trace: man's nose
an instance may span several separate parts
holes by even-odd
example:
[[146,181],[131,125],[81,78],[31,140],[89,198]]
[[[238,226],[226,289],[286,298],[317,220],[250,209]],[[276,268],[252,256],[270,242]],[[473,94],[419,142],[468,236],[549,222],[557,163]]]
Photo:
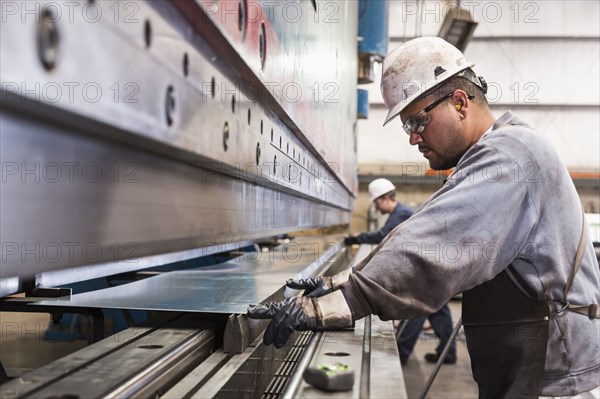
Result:
[[421,134],[411,131],[410,135],[409,136],[409,141],[410,145],[416,145],[424,141],[421,135]]

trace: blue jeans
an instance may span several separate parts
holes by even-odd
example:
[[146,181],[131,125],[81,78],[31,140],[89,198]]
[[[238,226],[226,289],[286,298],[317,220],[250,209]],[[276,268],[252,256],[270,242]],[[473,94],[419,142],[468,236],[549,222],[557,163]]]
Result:
[[[409,320],[397,342],[401,359],[408,359],[420,335],[425,320],[428,319],[436,335],[440,340],[436,350],[438,356],[441,354],[453,331],[453,324],[450,310],[447,304],[435,313]],[[456,359],[456,344],[453,340],[447,355],[447,359]]]

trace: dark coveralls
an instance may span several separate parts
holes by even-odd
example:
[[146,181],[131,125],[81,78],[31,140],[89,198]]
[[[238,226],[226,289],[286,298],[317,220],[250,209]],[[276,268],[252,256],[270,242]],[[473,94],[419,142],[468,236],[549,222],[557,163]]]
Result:
[[385,224],[380,230],[373,232],[365,232],[358,235],[355,238],[356,243],[361,244],[378,244],[386,237],[388,233],[401,223],[408,219],[413,214],[413,210],[399,203],[398,203],[393,211],[389,216]]

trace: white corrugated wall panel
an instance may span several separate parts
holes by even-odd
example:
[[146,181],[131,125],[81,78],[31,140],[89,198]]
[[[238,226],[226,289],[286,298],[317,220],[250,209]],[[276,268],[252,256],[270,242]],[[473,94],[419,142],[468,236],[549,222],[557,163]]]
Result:
[[[541,2],[523,1],[461,1],[462,6],[470,9],[478,25],[473,39],[465,51],[466,57],[476,64],[474,70],[491,84],[488,96],[494,114],[498,116],[508,109],[548,136],[558,149],[570,170],[583,170],[600,171],[600,25],[599,21],[600,1],[550,1]],[[359,165],[400,165],[404,163],[422,163],[424,160],[419,152],[408,144],[408,139],[397,121],[384,129],[381,125],[386,113],[379,87],[379,80],[372,84],[360,86],[369,90],[370,111],[369,120],[358,122],[358,153]],[[456,2],[408,2],[392,0],[390,8],[390,50],[401,44],[405,37],[411,38],[416,35],[436,35],[445,11]],[[419,27],[415,21],[423,21]]]
[[[557,148],[563,160],[570,170],[599,170],[600,155],[600,114],[596,108],[522,107],[492,106],[492,112],[498,117],[507,110],[512,108],[513,113],[546,136]],[[358,153],[359,165],[400,165],[408,163],[420,164],[426,161],[416,147],[410,146],[408,142],[408,137],[402,129],[399,120],[394,120],[384,128],[382,124],[387,111],[380,107],[370,109],[369,120],[360,120],[358,124]]]

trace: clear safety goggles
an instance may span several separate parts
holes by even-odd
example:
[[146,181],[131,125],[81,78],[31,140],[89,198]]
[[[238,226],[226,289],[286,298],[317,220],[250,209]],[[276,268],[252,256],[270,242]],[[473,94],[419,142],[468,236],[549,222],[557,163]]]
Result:
[[[408,119],[403,125],[403,129],[409,136],[413,132],[417,134],[421,134],[426,126],[431,120],[431,118],[428,114],[431,110],[444,101],[452,97],[453,92],[442,97],[423,109],[422,111]],[[488,86],[484,78],[480,76],[476,78],[471,77],[467,72],[467,70],[465,70],[455,75],[464,78],[468,80],[477,86],[481,90],[484,95],[487,93]],[[476,97],[467,93],[468,99],[471,100]]]
[[[440,98],[425,108],[417,114],[408,118],[402,127],[409,137],[413,132],[417,134],[421,134],[427,124],[431,121],[431,116],[427,114],[438,105],[445,101],[449,99],[453,96],[454,92],[452,92]],[[473,100],[474,96],[467,94],[469,100]]]
[[427,114],[438,105],[442,103],[442,102],[451,98],[453,94],[453,92],[442,97],[431,104],[415,115],[410,117],[406,121],[402,126],[404,130],[409,136],[413,132],[417,134],[421,134],[426,126],[431,120],[431,117]]

